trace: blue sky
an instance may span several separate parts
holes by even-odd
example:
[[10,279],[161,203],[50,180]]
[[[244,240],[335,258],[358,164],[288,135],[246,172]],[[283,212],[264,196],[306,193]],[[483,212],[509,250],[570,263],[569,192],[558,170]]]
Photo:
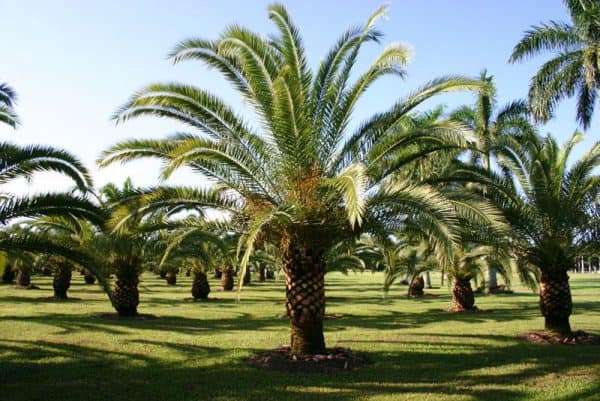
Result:
[[[16,132],[0,125],[0,138],[22,144],[41,143],[66,148],[80,157],[92,171],[98,186],[110,181],[121,182],[130,175],[138,186],[156,183],[159,165],[155,162],[142,161],[100,170],[95,167],[95,161],[101,151],[117,141],[133,137],[159,137],[184,128],[172,122],[149,118],[135,120],[119,126],[110,121],[110,114],[136,90],[152,82],[180,81],[204,87],[221,96],[241,111],[244,107],[237,95],[220,76],[193,61],[174,66],[164,57],[175,43],[189,37],[215,38],[228,24],[238,23],[266,35],[275,31],[266,14],[267,1],[166,1],[138,0],[54,1],[0,0],[0,29],[1,45],[0,81],[9,82],[19,93],[18,111],[24,123]],[[370,1],[304,1],[284,1],[302,33],[311,65],[317,66],[329,47],[348,26],[363,23],[371,12],[382,4],[390,5],[389,16],[378,24],[385,35],[381,46],[371,45],[362,53],[357,70],[365,67],[390,42],[402,42],[412,49],[413,57],[406,80],[389,79],[374,85],[358,106],[353,121],[357,123],[375,112],[385,110],[397,99],[431,79],[448,74],[477,75],[484,67],[495,76],[500,104],[526,96],[529,79],[546,57],[540,57],[524,64],[508,65],[507,60],[513,47],[530,25],[549,20],[568,20],[561,1],[486,0]],[[561,105],[554,120],[542,128],[542,132],[551,132],[563,142],[577,127],[574,117],[574,102],[568,101]],[[67,183],[53,175],[45,175],[29,183],[20,183],[14,187],[18,191],[44,191],[64,188]],[[438,98],[426,105],[446,104],[449,109],[474,100],[470,94],[453,94]],[[585,151],[599,136],[596,132],[597,124],[592,124],[584,143],[579,146],[578,153]],[[202,180],[182,170],[171,182],[190,184]]]

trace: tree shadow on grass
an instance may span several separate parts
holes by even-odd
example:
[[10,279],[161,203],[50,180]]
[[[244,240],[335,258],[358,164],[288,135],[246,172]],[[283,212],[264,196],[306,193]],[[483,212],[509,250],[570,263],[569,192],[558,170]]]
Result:
[[261,330],[280,329],[287,325],[287,321],[283,321],[275,317],[271,318],[257,318],[248,313],[236,312],[236,317],[210,318],[194,318],[178,316],[160,316],[156,319],[107,319],[101,314],[84,315],[47,313],[42,315],[30,316],[4,316],[0,318],[0,322],[29,322],[51,326],[61,329],[57,334],[70,334],[87,331],[102,332],[109,334],[123,334],[129,331],[154,331],[175,332],[183,334],[220,333],[231,331],[250,330]]
[[[441,333],[428,333],[437,338],[441,348],[423,349],[422,342],[404,338],[405,347],[395,352],[362,352],[374,363],[357,371],[339,372],[334,375],[313,374],[299,375],[257,370],[244,365],[239,355],[248,355],[254,350],[237,347],[233,344],[216,346],[199,343],[182,344],[178,342],[141,339],[129,341],[124,348],[142,347],[144,352],[99,349],[91,344],[73,344],[64,342],[0,341],[0,381],[3,385],[3,400],[113,400],[211,400],[268,401],[272,400],[339,401],[355,401],[386,396],[390,399],[419,398],[445,399],[462,395],[465,400],[494,400],[515,401],[542,399],[573,379],[582,380],[582,369],[588,372],[582,385],[573,387],[561,400],[593,400],[600,391],[598,364],[600,347],[587,347],[585,352],[574,353],[571,346],[548,347],[519,342],[504,336],[454,336]],[[165,349],[172,351],[166,359],[163,355]]]

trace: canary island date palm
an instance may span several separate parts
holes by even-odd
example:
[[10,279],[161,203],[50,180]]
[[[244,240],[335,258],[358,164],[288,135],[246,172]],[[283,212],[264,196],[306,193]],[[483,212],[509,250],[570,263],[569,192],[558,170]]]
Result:
[[585,129],[589,128],[593,114],[600,85],[600,72],[598,60],[600,56],[600,2],[596,0],[563,0],[571,19],[570,23],[552,21],[531,27],[514,48],[509,62],[518,62],[543,53],[552,53],[555,57],[543,64],[531,80],[529,91],[529,101],[534,118],[546,122],[562,99],[575,96],[577,100],[576,118]]
[[[451,118],[458,120],[470,128],[473,136],[476,151],[470,153],[469,162],[480,167],[488,174],[499,167],[496,161],[506,149],[503,145],[507,137],[517,138],[533,133],[535,128],[528,119],[528,108],[526,102],[522,101],[511,102],[498,109],[495,84],[492,76],[488,75],[487,71],[483,71],[480,76],[481,81],[487,85],[487,90],[478,92],[475,104],[471,106],[462,106],[451,113]],[[498,287],[496,270],[493,266],[489,266],[489,270],[485,281],[488,291],[492,292]],[[487,190],[484,186],[481,193],[485,198]]]
[[[95,247],[102,229],[86,220],[69,215],[63,216],[43,216],[28,222],[30,229],[42,237],[50,240],[54,243],[76,251],[90,255],[90,260],[97,256]],[[38,262],[47,267],[51,267],[54,271],[53,283],[54,295],[55,299],[67,299],[67,291],[70,286],[73,270],[77,268],[86,270],[86,274],[93,274],[93,277],[98,277],[103,287],[107,289],[106,274],[99,262],[93,264],[89,263],[82,265],[75,260],[59,255],[47,255],[40,258]]]
[[[276,25],[277,35],[266,38],[237,25],[229,26],[216,40],[192,39],[179,43],[170,55],[173,61],[200,60],[217,70],[232,84],[255,114],[256,127],[247,122],[217,96],[197,87],[176,83],[150,85],[135,94],[114,116],[119,123],[140,116],[164,117],[183,123],[197,131],[179,133],[162,140],[130,140],[117,144],[102,154],[101,165],[153,156],[164,161],[163,177],[167,177],[180,167],[187,166],[218,185],[208,189],[163,187],[148,195],[148,202],[163,207],[192,204],[224,210],[240,227],[240,264],[243,275],[255,247],[265,242],[277,244],[281,251],[286,290],[286,306],[291,326],[291,353],[296,354],[324,353],[323,319],[325,307],[324,275],[326,270],[324,257],[329,249],[344,239],[358,235],[363,228],[375,229],[412,213],[427,215],[433,237],[452,236],[441,227],[446,219],[452,219],[452,210],[432,188],[419,188],[409,183],[379,185],[369,177],[382,181],[393,166],[384,163],[391,151],[420,141],[440,143],[446,140],[461,142],[461,137],[448,133],[456,127],[447,122],[440,123],[436,131],[410,129],[410,118],[405,117],[424,101],[442,92],[480,89],[480,82],[462,77],[450,77],[434,80],[352,130],[349,123],[357,102],[373,82],[384,76],[404,77],[408,55],[407,48],[396,44],[389,45],[362,74],[353,69],[363,44],[379,41],[382,35],[373,25],[385,12],[385,8],[377,9],[364,26],[348,29],[333,46],[314,73],[309,68],[299,31],[283,6],[275,4],[268,8],[269,17]],[[362,162],[368,152],[378,173],[371,174],[368,165]],[[379,143],[376,154],[369,151],[374,143]]]
[[571,336],[571,329],[569,318],[572,312],[572,301],[569,283],[568,271],[574,266],[577,254],[598,246],[600,242],[600,221],[599,217],[600,179],[596,171],[600,163],[600,141],[595,144],[577,160],[569,161],[573,148],[582,138],[582,134],[576,132],[565,145],[561,148],[551,136],[541,138],[535,135],[520,145],[514,144],[513,159],[506,159],[506,171],[512,173],[508,178],[516,180],[516,184],[506,181],[497,186],[506,195],[497,199],[514,231],[510,244],[521,261],[540,270],[540,308],[545,320],[545,330],[560,336]]
[[[209,224],[203,216],[189,216],[183,219],[171,221],[163,227],[164,235],[160,240],[164,243],[158,265],[161,269],[167,262],[174,263],[187,268],[191,266],[192,282],[191,294],[194,300],[207,299],[210,287],[206,273],[213,269],[218,269],[223,259],[222,255],[225,250],[225,243],[219,234],[218,225]],[[197,210],[203,215],[203,209]]]

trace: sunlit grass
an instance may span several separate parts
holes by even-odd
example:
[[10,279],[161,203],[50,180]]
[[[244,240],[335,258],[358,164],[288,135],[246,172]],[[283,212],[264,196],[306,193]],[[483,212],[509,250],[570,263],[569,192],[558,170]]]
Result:
[[[516,295],[479,296],[476,303],[484,312],[469,314],[449,314],[444,311],[450,304],[449,289],[445,287],[427,291],[438,296],[419,299],[404,299],[405,287],[395,287],[386,300],[382,298],[379,274],[328,275],[328,313],[341,314],[342,318],[325,322],[327,346],[345,346],[365,355],[374,363],[360,370],[329,375],[295,375],[255,370],[244,365],[242,359],[254,351],[272,348],[289,342],[288,321],[278,318],[284,311],[282,282],[255,284],[243,291],[241,303],[235,303],[235,294],[218,291],[218,283],[212,282],[211,302],[184,302],[190,295],[190,278],[180,277],[177,287],[170,287],[150,273],[143,276],[139,312],[157,315],[155,320],[114,320],[102,318],[101,314],[113,312],[109,302],[96,286],[84,286],[82,277],[75,273],[69,295],[77,300],[61,303],[44,300],[51,295],[51,278],[34,276],[33,281],[40,290],[16,290],[9,286],[0,286],[0,399],[7,400],[337,400],[597,400],[600,393],[600,346],[544,346],[522,343],[515,335],[544,327],[537,306],[537,295],[516,285]],[[574,275],[572,279],[575,312],[572,318],[572,327],[600,334],[600,275]],[[439,279],[434,277],[434,285],[439,286]]]

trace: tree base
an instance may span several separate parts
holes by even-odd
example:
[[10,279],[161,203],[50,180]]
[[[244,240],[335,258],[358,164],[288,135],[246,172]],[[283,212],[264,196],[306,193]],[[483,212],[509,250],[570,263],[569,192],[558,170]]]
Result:
[[592,335],[583,331],[578,331],[572,332],[570,336],[562,336],[547,332],[546,330],[542,332],[532,332],[519,336],[519,338],[534,344],[550,345],[551,344],[578,345],[600,345],[600,337],[598,336]]
[[356,355],[346,348],[335,348],[326,350],[321,354],[317,354],[298,356],[291,353],[291,347],[286,346],[275,349],[255,354],[243,361],[248,365],[259,368],[289,373],[335,373],[341,371],[350,371],[369,364],[368,360],[362,356]]

